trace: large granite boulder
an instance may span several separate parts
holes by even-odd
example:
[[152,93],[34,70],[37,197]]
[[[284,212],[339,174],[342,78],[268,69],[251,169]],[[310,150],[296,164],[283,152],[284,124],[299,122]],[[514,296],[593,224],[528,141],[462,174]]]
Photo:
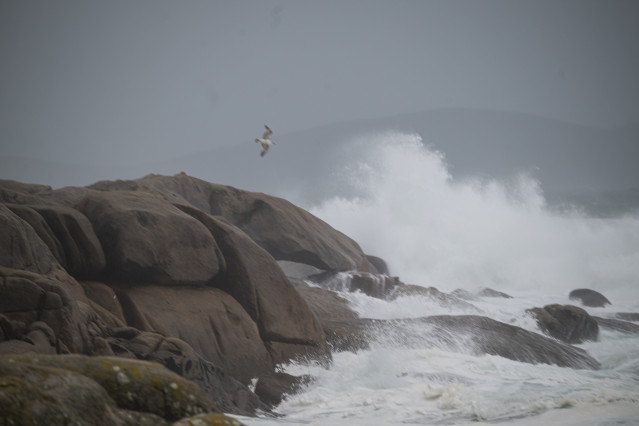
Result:
[[109,277],[118,281],[140,284],[149,283],[163,285],[199,285],[208,284],[224,267],[224,260],[214,238],[202,224],[164,200],[151,194],[137,191],[114,191],[112,192],[98,192],[85,196],[75,207],[89,218],[102,245],[106,257]]
[[[179,206],[185,211],[192,215],[207,227],[218,243],[226,259],[226,269],[216,278],[215,285],[231,295],[238,301],[258,326],[260,337],[269,344],[269,349],[274,349],[273,344],[300,345],[311,347],[319,353],[328,356],[327,348],[323,346],[324,339],[322,330],[316,318],[270,254],[243,232],[223,219],[214,217],[189,206]],[[271,350],[275,363],[286,361],[286,354],[276,355],[283,349]]]
[[527,311],[535,317],[541,330],[545,333],[559,340],[572,344],[577,343],[581,343],[587,340],[597,341],[599,330],[597,321],[593,318],[583,309],[575,306],[554,304],[545,306],[542,308],[534,308]]
[[570,300],[574,300],[579,301],[585,306],[590,307],[603,307],[612,303],[600,293],[596,291],[589,289],[577,289],[570,292],[569,296]]
[[375,271],[357,243],[315,216],[283,199],[259,193],[239,190],[232,187],[209,183],[186,175],[182,173],[172,177],[156,175],[150,175],[138,180],[134,185],[156,190],[172,201],[183,204],[189,204],[212,215],[221,215],[242,230],[259,245],[265,249],[277,260],[286,260],[309,264],[321,269]]

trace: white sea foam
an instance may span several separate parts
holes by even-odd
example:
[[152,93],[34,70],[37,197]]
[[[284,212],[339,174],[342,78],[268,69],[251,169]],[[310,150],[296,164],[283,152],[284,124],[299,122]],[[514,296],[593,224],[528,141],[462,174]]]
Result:
[[553,296],[564,295],[576,288],[594,288],[622,303],[632,296],[636,299],[639,282],[639,218],[630,216],[604,219],[588,217],[578,212],[558,213],[547,208],[542,191],[534,177],[523,174],[506,183],[482,178],[455,180],[448,169],[444,155],[424,146],[418,134],[388,133],[356,141],[349,145],[360,154],[342,177],[342,186],[349,186],[355,196],[329,199],[312,209],[313,213],[360,243],[366,252],[385,258],[392,272],[406,282],[450,291],[459,288],[489,287],[519,295],[547,293]]
[[[508,182],[479,179],[456,180],[452,176],[441,153],[424,147],[418,135],[389,133],[356,141],[347,148],[358,155],[339,183],[353,196],[329,199],[311,211],[360,243],[366,252],[387,259],[393,275],[398,275],[404,282],[448,290],[490,287],[515,296],[511,299],[483,298],[471,302],[484,315],[537,332],[537,324],[525,310],[550,303],[576,303],[567,298],[572,289],[586,287],[598,290],[610,299],[614,305],[588,310],[595,315],[606,316],[619,311],[639,311],[639,217],[595,219],[578,212],[558,213],[546,207],[542,190],[532,176],[521,175]],[[284,367],[291,374],[311,374],[317,379],[304,391],[288,398],[276,409],[284,418],[241,418],[247,425],[303,424],[338,425],[445,424],[546,424],[575,425],[635,424],[639,416],[639,337],[602,330],[599,341],[580,345],[603,364],[601,370],[591,371],[522,363],[495,356],[476,356],[459,341],[457,347],[442,347],[425,339],[408,342],[382,336],[368,351],[335,353],[331,367],[294,363]],[[469,314],[466,308],[443,306],[427,296],[406,296],[390,301],[346,291],[343,295],[362,317],[384,319],[412,318],[440,314]]]

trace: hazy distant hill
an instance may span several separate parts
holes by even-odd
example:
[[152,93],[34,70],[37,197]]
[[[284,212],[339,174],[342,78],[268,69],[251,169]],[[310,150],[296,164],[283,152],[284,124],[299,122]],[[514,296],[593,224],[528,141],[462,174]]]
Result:
[[[39,182],[58,182],[57,175],[61,177],[76,176],[76,180],[65,184],[87,184],[99,179],[121,177],[134,178],[150,173],[174,174],[182,171],[209,181],[292,198],[298,203],[305,204],[336,192],[327,176],[339,172],[345,163],[343,146],[355,137],[380,131],[393,130],[420,134],[425,143],[445,153],[453,175],[457,177],[472,175],[500,178],[512,176],[522,171],[532,172],[540,181],[544,190],[550,197],[607,191],[614,191],[616,198],[624,198],[623,191],[639,187],[639,124],[616,128],[596,128],[573,124],[536,116],[507,112],[464,109],[443,109],[379,119],[344,122],[295,133],[286,133],[285,129],[274,129],[275,145],[263,159],[259,155],[259,147],[252,141],[241,142],[233,146],[214,149],[164,162],[117,169],[68,165],[26,164],[15,165],[3,158],[3,177],[34,182],[23,172],[28,171],[34,176],[43,175]],[[18,176],[7,175],[12,169]]]
[[504,112],[454,109],[446,109],[374,120],[365,120],[346,122],[295,133],[272,135],[277,143],[264,159],[259,157],[258,149],[252,141],[236,146],[218,149],[163,164],[161,168],[183,169],[189,173],[210,180],[252,190],[276,193],[280,195],[294,194],[302,202],[329,194],[337,189],[326,183],[328,175],[339,172],[345,161],[342,147],[355,137],[380,131],[393,130],[418,133],[425,143],[445,153],[454,177],[474,175],[498,178],[510,177],[522,171],[532,172],[541,182],[545,192],[552,197],[570,193],[613,191],[618,195],[620,191],[639,187],[639,126],[605,129],[577,125],[535,116]]

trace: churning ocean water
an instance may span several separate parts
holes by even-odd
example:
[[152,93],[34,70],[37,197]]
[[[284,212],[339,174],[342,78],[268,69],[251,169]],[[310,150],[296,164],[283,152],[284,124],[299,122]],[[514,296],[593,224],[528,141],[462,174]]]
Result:
[[[547,206],[542,189],[533,177],[523,174],[508,181],[474,178],[454,180],[442,154],[425,146],[418,135],[388,132],[350,145],[358,154],[347,170],[334,177],[349,190],[349,195],[327,199],[310,211],[358,242],[366,253],[385,258],[392,273],[404,282],[451,292],[456,289],[475,290],[486,287],[510,294],[513,299],[483,298],[470,302],[486,316],[539,333],[536,323],[525,310],[552,303],[577,304],[567,298],[571,289],[590,288],[602,293],[613,303],[603,308],[586,308],[592,316],[613,317],[616,312],[639,312],[639,215],[628,214],[604,218],[591,217],[578,209],[558,211]],[[367,351],[334,353],[331,367],[302,363],[285,364],[281,370],[295,375],[310,374],[316,379],[301,392],[287,398],[275,409],[282,417],[241,418],[247,425],[274,425],[297,424],[336,425],[451,424],[590,425],[639,424],[639,336],[601,330],[599,340],[578,345],[603,365],[595,371],[522,363],[491,355],[477,355],[470,344],[442,347],[413,331],[408,342],[380,334]],[[390,301],[373,298],[360,293],[342,293],[360,317],[383,319],[417,318],[431,315],[472,313],[438,305],[436,301],[423,296],[406,296]]]

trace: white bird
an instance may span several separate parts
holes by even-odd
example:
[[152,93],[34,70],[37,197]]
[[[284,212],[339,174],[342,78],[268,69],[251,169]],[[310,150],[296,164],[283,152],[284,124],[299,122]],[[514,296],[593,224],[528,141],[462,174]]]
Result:
[[265,129],[266,129],[262,137],[263,138],[256,138],[255,141],[256,143],[260,143],[262,148],[260,155],[263,156],[265,155],[271,145],[276,144],[270,138],[271,133],[272,135],[272,130],[266,125],[265,124]]

